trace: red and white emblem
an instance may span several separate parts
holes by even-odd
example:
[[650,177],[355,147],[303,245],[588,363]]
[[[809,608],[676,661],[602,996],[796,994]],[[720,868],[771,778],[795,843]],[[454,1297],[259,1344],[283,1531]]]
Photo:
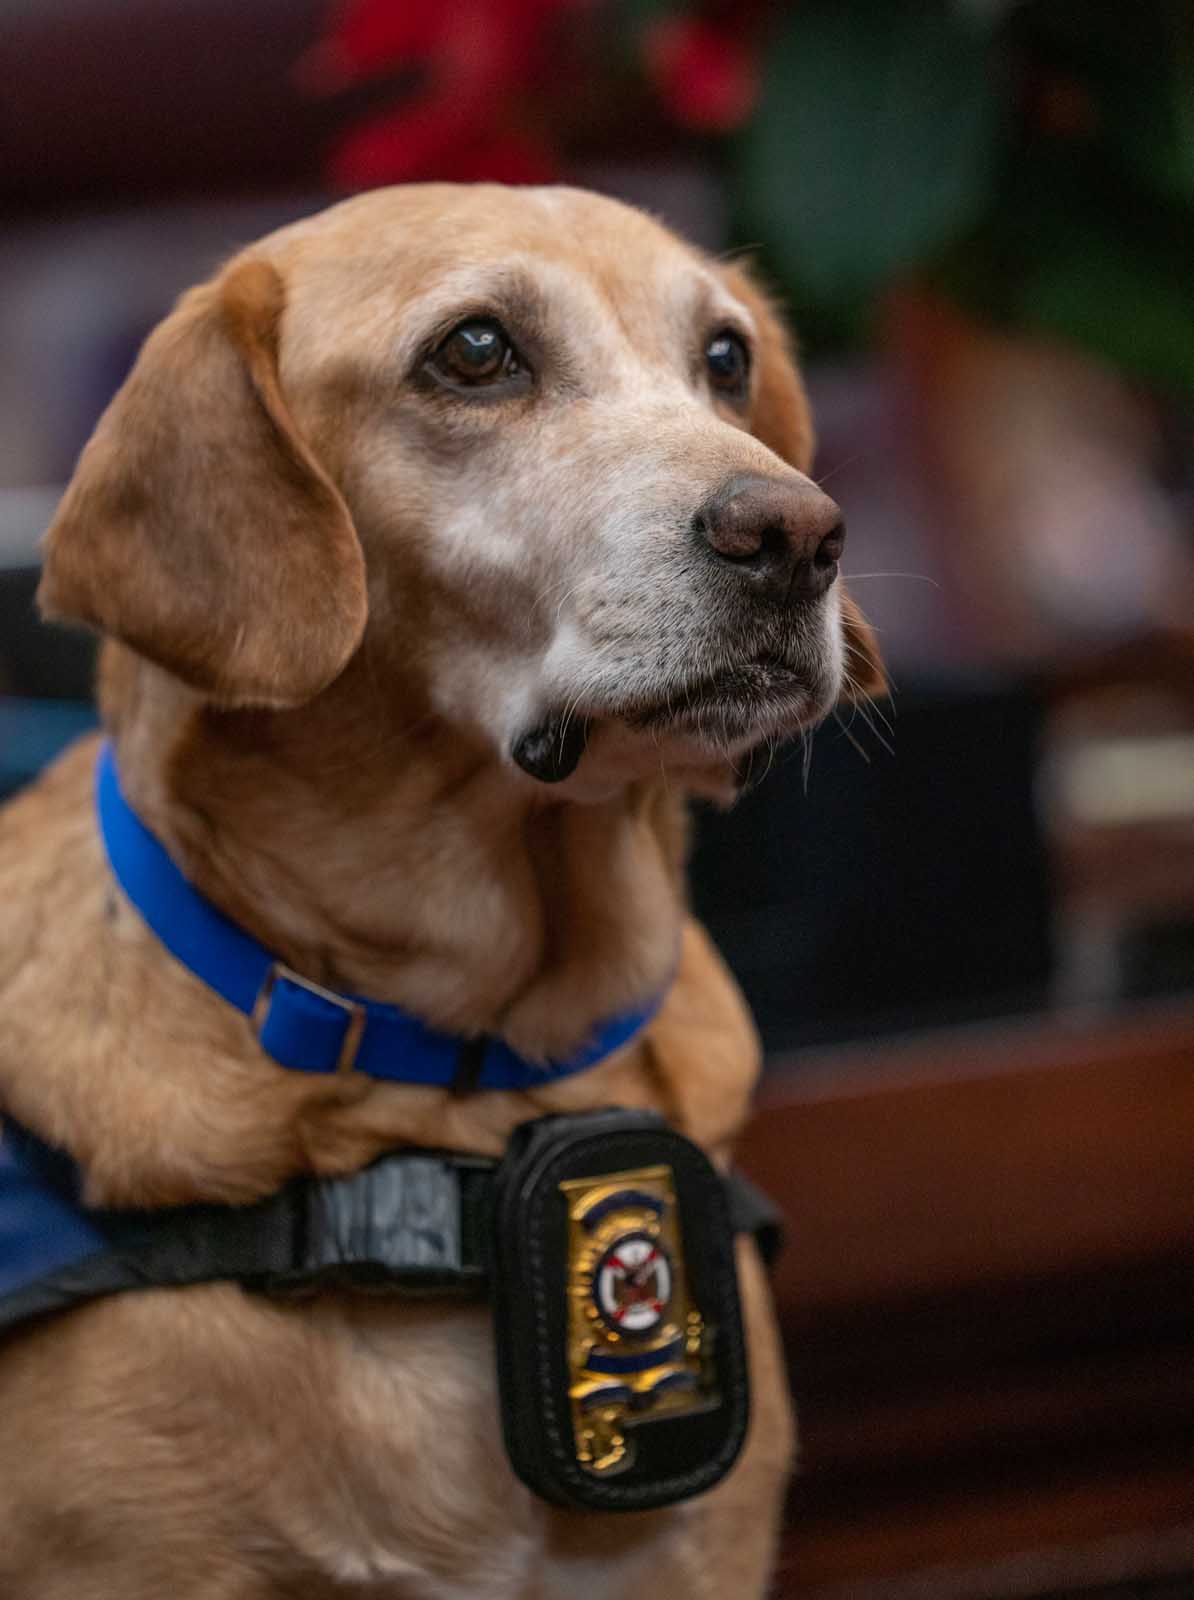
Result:
[[607,1247],[598,1259],[593,1278],[593,1294],[599,1313],[610,1327],[624,1334],[645,1335],[655,1331],[666,1312],[672,1294],[672,1268],[667,1252],[657,1239],[644,1232],[632,1232],[624,1235]]

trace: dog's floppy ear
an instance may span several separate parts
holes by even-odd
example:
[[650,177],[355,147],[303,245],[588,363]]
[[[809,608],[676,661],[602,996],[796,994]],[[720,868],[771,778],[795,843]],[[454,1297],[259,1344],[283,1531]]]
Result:
[[294,426],[279,384],[276,349],[285,293],[282,280],[270,262],[251,258],[233,266],[214,282],[189,292],[149,339],[85,449],[48,535],[38,602],[48,616],[84,621],[114,636],[222,703],[284,707],[304,703],[338,675],[360,641],[367,610],[364,561],[348,509],[338,491]]
[[848,700],[871,698],[887,694],[890,687],[874,631],[848,591],[842,585],[839,592],[841,624],[845,651],[843,697]]
[[[752,313],[758,336],[755,396],[750,422],[751,432],[786,462],[807,474],[815,451],[815,436],[810,409],[787,329],[772,302],[741,264],[731,264],[720,269],[728,288]],[[844,585],[839,591],[843,637],[846,648],[846,680],[844,692],[847,698],[872,696],[887,693],[888,684],[874,632]]]

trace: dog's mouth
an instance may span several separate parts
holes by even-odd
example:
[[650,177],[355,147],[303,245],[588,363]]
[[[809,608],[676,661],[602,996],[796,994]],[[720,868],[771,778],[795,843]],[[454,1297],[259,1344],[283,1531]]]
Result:
[[667,735],[695,740],[712,751],[730,751],[748,742],[793,733],[820,718],[826,702],[823,687],[808,670],[777,654],[765,653],[683,681],[657,696],[637,696],[583,712],[553,713],[522,735],[511,751],[516,764],[541,782],[556,783],[572,775],[586,750],[591,723],[599,717],[619,721],[631,728],[660,738]]
[[656,699],[637,700],[618,712],[631,727],[655,733],[690,734],[715,745],[731,745],[757,731],[761,737],[786,725],[795,728],[807,714],[815,698],[807,670],[801,670],[784,657],[766,653],[686,681]]

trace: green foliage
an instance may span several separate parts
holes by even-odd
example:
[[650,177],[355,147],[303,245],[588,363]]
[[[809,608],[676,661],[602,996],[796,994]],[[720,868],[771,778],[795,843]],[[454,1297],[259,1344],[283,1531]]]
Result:
[[1103,230],[1076,229],[1027,271],[1021,294],[1018,320],[1028,327],[1074,340],[1100,353],[1106,360],[1143,379],[1171,388],[1194,388],[1194,309],[1191,278],[1175,270],[1176,263],[1141,247],[1130,238],[1118,238]]
[[789,7],[765,57],[761,103],[735,154],[740,236],[763,244],[764,258],[813,329],[858,333],[885,287],[902,280],[928,278],[986,317],[1078,341],[1117,366],[1164,386],[1194,391],[1194,0],[1026,0],[1008,7],[967,0],[805,0]]
[[941,5],[891,3],[877,6],[862,0],[825,0],[793,8],[766,58],[760,104],[742,140],[739,180],[744,228],[765,242],[776,265],[800,293],[819,302],[860,301],[943,246],[974,221],[990,197],[999,108],[983,29]]

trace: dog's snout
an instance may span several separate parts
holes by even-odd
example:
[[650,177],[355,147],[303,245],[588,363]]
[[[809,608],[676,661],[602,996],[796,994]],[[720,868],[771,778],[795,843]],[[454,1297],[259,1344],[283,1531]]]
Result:
[[693,534],[714,557],[735,569],[771,599],[815,599],[826,592],[835,579],[846,535],[841,513],[836,503],[810,482],[793,483],[755,476],[732,479],[693,516]]

